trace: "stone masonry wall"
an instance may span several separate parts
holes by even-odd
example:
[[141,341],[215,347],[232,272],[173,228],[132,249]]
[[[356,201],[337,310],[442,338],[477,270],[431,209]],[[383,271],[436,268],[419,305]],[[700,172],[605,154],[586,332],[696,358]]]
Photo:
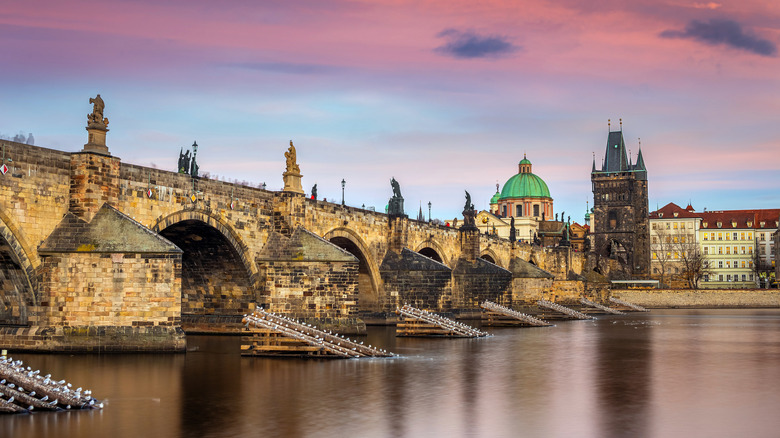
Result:
[[90,253],[65,253],[44,258],[42,272],[39,314],[41,319],[38,325],[65,327],[88,326],[137,327],[154,326],[179,326],[181,322],[181,302],[180,287],[181,255],[106,254]]
[[780,291],[768,289],[726,290],[656,289],[622,289],[620,290],[612,290],[612,296],[647,308],[707,308],[730,307],[780,307]]

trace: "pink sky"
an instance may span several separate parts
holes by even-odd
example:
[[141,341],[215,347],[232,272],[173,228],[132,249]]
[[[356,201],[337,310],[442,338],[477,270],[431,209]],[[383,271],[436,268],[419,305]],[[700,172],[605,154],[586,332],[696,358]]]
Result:
[[316,182],[321,196],[340,199],[340,180],[347,179],[347,204],[383,208],[391,194],[389,179],[394,176],[401,184],[408,214],[415,216],[420,203],[433,202],[433,217],[452,218],[461,212],[464,190],[469,190],[477,208],[485,208],[497,182],[502,184],[517,171],[517,163],[526,152],[535,172],[547,182],[558,210],[581,222],[590,193],[589,173],[594,151],[600,163],[607,135],[606,120],[622,118],[627,145],[635,155],[639,136],[649,173],[651,209],[672,202],[716,209],[778,207],[780,140],[780,64],[776,49],[780,41],[780,3],[761,1],[706,2],[616,1],[289,1],[261,2],[246,0],[221,2],[55,1],[6,1],[0,13],[0,57],[3,61],[0,135],[33,132],[37,145],[75,152],[85,143],[84,116],[90,110],[87,98],[101,92],[111,124],[108,141],[112,153],[131,163],[174,169],[179,149],[197,140],[202,171],[280,188],[285,148],[294,139],[307,191]]

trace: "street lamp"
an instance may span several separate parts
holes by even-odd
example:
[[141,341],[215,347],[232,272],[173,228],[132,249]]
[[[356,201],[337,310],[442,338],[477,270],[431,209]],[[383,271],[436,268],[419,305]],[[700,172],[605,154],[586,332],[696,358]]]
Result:
[[428,202],[429,214],[429,219],[428,221],[430,224],[431,220],[431,207],[432,205],[430,201]]
[[344,196],[345,184],[346,184],[345,179],[342,179],[341,183],[342,189],[342,206],[345,206]]

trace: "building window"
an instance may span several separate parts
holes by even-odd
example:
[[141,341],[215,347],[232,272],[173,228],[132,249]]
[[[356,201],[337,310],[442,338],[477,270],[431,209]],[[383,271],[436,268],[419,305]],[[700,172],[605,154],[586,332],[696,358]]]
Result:
[[723,275],[721,274],[719,274],[718,278],[719,279],[717,280],[722,282],[723,280]]
[[[534,204],[533,207],[533,212],[535,217],[537,217],[540,215],[539,210],[539,206],[538,204]],[[563,221],[563,218],[560,219]]]
[[730,268],[731,267],[730,265],[730,261],[727,260],[726,263],[726,268]]
[[746,280],[746,274],[742,274],[742,281],[745,282]]
[[709,275],[707,274],[706,276],[705,274],[703,278],[704,282],[708,282],[709,280]]
[[653,244],[657,244],[658,243],[657,241],[657,237],[655,236],[652,237],[652,242]]
[[666,225],[666,229],[669,230],[670,228],[670,223],[668,222],[664,225]]
[[502,207],[502,217],[506,217],[507,215],[507,207],[508,206],[504,205]]
[[723,254],[723,247],[719,246],[718,249],[718,254],[721,255]]
[[518,204],[517,206],[516,204],[516,217],[522,217],[523,214],[522,209],[522,204]]
[[727,274],[727,281],[731,281],[732,278],[731,274]]
[[608,220],[610,229],[614,229],[618,227],[618,223],[617,214],[615,211],[610,211],[608,215]]
[[748,235],[748,240],[752,240],[753,238],[752,232],[749,232]]
[[744,268],[746,268],[746,261],[743,260],[741,263],[741,267]]
[[723,240],[723,238],[722,233],[718,233],[718,240]]
[[679,223],[675,222],[673,224],[673,229],[677,230],[678,228],[678,224]]
[[718,261],[718,268],[721,269],[723,268],[723,261],[721,260],[722,261]]
[[705,233],[703,235],[703,240],[708,241],[706,240],[710,240],[708,239],[708,235],[709,234]]
[[747,247],[743,246],[741,248],[741,254],[745,254],[746,252],[746,248]]
[[704,249],[704,254],[707,255],[709,254],[709,247],[705,246]]
[[753,273],[749,274],[749,280],[752,281],[753,281],[754,277],[753,279],[753,274],[751,274]]
[[658,268],[654,268],[654,274],[658,274]]
[[740,234],[740,240],[745,240],[745,233],[743,232],[741,233]]
[[657,259],[657,253],[655,252],[653,252],[653,259]]
[[734,232],[733,235],[733,240],[737,240],[737,236],[738,236],[737,232]]
[[727,246],[726,249],[726,254],[729,255],[730,253],[730,247]]

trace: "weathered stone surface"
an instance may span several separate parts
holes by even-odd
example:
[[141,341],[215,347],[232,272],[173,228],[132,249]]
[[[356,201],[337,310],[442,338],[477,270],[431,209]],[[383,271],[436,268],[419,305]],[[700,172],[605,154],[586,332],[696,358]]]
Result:
[[397,308],[407,304],[417,308],[436,311],[447,311],[451,310],[452,295],[450,286],[451,276],[451,269],[445,265],[420,254],[405,248],[399,253],[388,251],[380,267],[381,275],[387,297],[385,301],[385,312],[393,312]]
[[627,289],[623,290],[612,290],[612,296],[648,308],[707,308],[768,307],[775,308],[780,307],[780,294],[777,290],[765,289],[734,290],[716,289],[701,289],[697,290],[677,289]]

